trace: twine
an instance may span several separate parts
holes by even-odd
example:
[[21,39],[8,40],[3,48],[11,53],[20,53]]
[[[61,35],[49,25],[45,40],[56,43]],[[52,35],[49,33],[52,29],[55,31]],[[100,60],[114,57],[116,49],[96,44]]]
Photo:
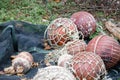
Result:
[[[44,33],[44,39],[46,39],[48,41],[52,48],[56,48],[63,47],[67,41],[72,40],[80,39],[79,38],[79,34],[76,26],[70,19],[64,18],[60,18],[56,19],[53,21],[51,23],[46,29]],[[61,34],[62,31],[64,34]],[[63,45],[59,45],[59,43],[61,44]],[[57,30],[58,28],[58,32]],[[61,27],[63,28],[60,28]],[[74,29],[71,29],[72,28]],[[64,41],[61,41],[62,40]]]
[[[105,76],[107,73],[105,66],[101,58],[99,58],[101,57],[97,55],[92,53],[93,52],[86,52],[88,53],[84,52],[83,53],[77,54],[71,61],[71,67],[68,69],[72,69],[70,70],[75,74],[77,79],[79,80],[81,80],[81,79],[80,78],[80,77],[83,79],[82,80],[83,80],[87,80],[87,78],[88,76],[94,79],[95,80],[103,80]],[[86,72],[90,69],[86,68],[88,67],[84,67],[85,71],[84,69],[85,72],[81,72],[83,71],[82,69],[81,71],[81,67],[83,68],[82,66],[84,65],[85,66],[84,64],[86,64],[86,62],[89,66],[90,64],[90,68],[94,63],[94,67],[92,68],[93,69],[88,72],[90,73]],[[76,70],[74,69],[73,67],[75,64],[79,66],[79,67],[78,66]],[[77,72],[75,71],[80,71],[80,73],[79,75],[77,73]],[[89,56],[90,58],[91,59],[92,57],[93,60],[89,60]],[[86,73],[86,75],[85,77],[83,73]],[[80,56],[81,56],[83,55],[83,56],[81,59]],[[96,75],[91,74],[93,73]],[[96,71],[97,68],[98,71]],[[80,74],[82,76],[80,76],[79,76]],[[85,61],[83,60],[86,59]],[[80,70],[77,70],[79,69],[80,69]],[[95,70],[95,74],[94,72]],[[80,63],[82,64],[79,64]]]
[[39,69],[37,73],[33,79],[34,80],[76,80],[72,73],[68,70],[65,68],[57,66],[50,66],[45,68]]

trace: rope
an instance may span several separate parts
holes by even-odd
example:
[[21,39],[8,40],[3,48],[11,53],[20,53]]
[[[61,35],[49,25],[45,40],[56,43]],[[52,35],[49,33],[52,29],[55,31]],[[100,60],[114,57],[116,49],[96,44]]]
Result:
[[57,19],[56,19],[53,21],[51,23],[47,28],[45,31],[44,36],[44,37],[48,42],[51,46],[53,48],[59,48],[64,46],[68,41],[73,40],[79,39],[79,36],[78,31],[76,26],[70,19],[66,18],[59,18]]
[[79,30],[79,34],[81,34],[82,38],[83,41],[84,39],[84,35],[81,30],[80,32]]

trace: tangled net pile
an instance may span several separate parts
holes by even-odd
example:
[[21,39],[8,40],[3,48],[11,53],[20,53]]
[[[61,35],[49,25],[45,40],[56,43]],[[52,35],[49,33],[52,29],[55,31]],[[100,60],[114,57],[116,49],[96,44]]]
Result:
[[37,74],[36,75],[33,79],[34,80],[76,80],[72,73],[68,72],[70,71],[62,67],[56,66],[48,66],[50,67],[43,68],[38,70]]
[[[45,37],[50,45],[50,46],[54,48],[54,50],[49,54],[47,54],[45,60],[49,62],[47,63],[56,63],[53,65],[56,65],[61,66],[66,68],[75,75],[76,79],[81,80],[102,80],[107,79],[104,77],[108,74],[107,73],[106,69],[110,68],[116,65],[120,58],[119,54],[120,54],[119,49],[120,51],[120,45],[113,39],[106,35],[102,35],[100,36],[105,36],[109,38],[109,39],[105,44],[105,39],[101,40],[102,41],[96,40],[96,36],[95,38],[92,39],[94,40],[89,41],[88,46],[84,40],[85,39],[95,32],[97,25],[95,18],[90,14],[86,12],[82,11],[74,14],[74,16],[72,15],[71,19],[75,24],[77,26],[71,26],[71,23],[73,22],[69,23],[66,20],[70,21],[68,20],[70,19],[63,18],[59,18],[52,22],[52,24],[50,24],[46,30],[45,35],[48,35]],[[83,36],[82,40],[80,40],[80,36],[82,35]],[[109,61],[107,57],[111,57]],[[104,47],[106,49],[104,49],[100,47]],[[111,44],[114,44],[114,45],[111,46]],[[108,53],[111,51],[111,54]],[[110,50],[107,52],[105,51]],[[99,52],[96,51],[99,50]],[[62,26],[60,25],[63,24]],[[105,65],[107,64],[108,66]],[[77,31],[76,29],[77,27]],[[97,46],[96,44],[97,42]],[[114,51],[113,49],[114,47]],[[115,57],[116,55],[116,59]],[[113,40],[113,43],[112,42]],[[113,62],[114,61],[116,62]]]

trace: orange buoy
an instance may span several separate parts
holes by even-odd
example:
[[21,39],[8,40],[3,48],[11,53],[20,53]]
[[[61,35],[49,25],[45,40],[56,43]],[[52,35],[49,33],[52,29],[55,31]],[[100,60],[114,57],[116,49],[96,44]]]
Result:
[[90,41],[87,46],[87,49],[85,50],[93,52],[99,55],[103,60],[105,64],[107,69],[111,68],[111,67],[115,66],[120,59],[120,46],[118,42],[113,38],[106,35],[101,35],[97,36]]
[[79,39],[79,36],[78,31],[76,26],[70,19],[66,18],[58,18],[53,21],[51,23],[46,30],[44,34],[45,40],[46,38],[48,42],[52,48],[58,48],[65,45],[68,41],[72,40]]
[[106,73],[106,69],[102,59],[98,55],[91,52],[84,52],[77,54],[74,56],[73,57],[73,58],[71,62],[73,71],[75,75],[78,80],[101,80],[105,77]]
[[96,21],[92,14],[89,13],[85,11],[78,11],[80,12],[76,12],[72,14],[71,19],[77,26],[79,32],[80,31],[83,33],[84,37],[87,37],[91,34],[95,32],[96,28]]

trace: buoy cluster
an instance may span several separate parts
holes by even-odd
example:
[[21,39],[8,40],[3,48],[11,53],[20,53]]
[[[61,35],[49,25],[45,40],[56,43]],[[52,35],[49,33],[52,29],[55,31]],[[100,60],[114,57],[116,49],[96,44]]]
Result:
[[[46,49],[52,49],[54,50],[47,54],[46,53],[45,62],[47,67],[38,69],[38,70],[32,80],[104,80],[106,75],[107,75],[107,70],[108,70],[115,66],[120,60],[120,46],[116,39],[107,35],[98,35],[86,43],[85,39],[86,39],[96,31],[97,26],[97,22],[94,17],[93,15],[88,12],[84,11],[78,11],[80,12],[73,13],[70,18],[58,18],[54,20],[49,24],[44,33],[44,38],[47,43],[46,45],[49,45],[49,48],[43,48]],[[30,53],[26,52],[22,52],[17,55],[17,57],[16,55],[12,61],[12,67],[9,67],[11,68],[5,70],[6,74],[7,72],[13,72],[14,74],[21,73],[25,73],[30,70],[34,61],[33,57]],[[54,63],[54,65],[52,64],[50,63]],[[82,39],[81,37],[82,35]]]
[[[76,80],[103,80],[107,74],[107,70],[108,70],[115,66],[120,60],[120,46],[116,39],[107,35],[102,34],[98,35],[92,39],[87,42],[89,43],[86,43],[85,39],[86,39],[95,32],[97,27],[98,27],[97,22],[93,15],[88,12],[84,11],[80,11],[72,14],[70,18],[58,18],[52,21],[46,30],[44,34],[44,37],[46,41],[48,41],[49,46],[54,49],[50,54],[46,55],[46,56],[45,60],[49,63],[53,62],[57,62],[54,65],[58,66],[63,67],[70,71],[74,76],[76,79],[71,78],[71,79]],[[53,65],[49,65],[49,66],[53,66]],[[48,78],[51,80],[53,79]],[[37,74],[38,75],[42,73]],[[82,40],[81,38],[82,35]],[[63,78],[62,80],[64,80]],[[65,80],[67,80],[66,78]]]

